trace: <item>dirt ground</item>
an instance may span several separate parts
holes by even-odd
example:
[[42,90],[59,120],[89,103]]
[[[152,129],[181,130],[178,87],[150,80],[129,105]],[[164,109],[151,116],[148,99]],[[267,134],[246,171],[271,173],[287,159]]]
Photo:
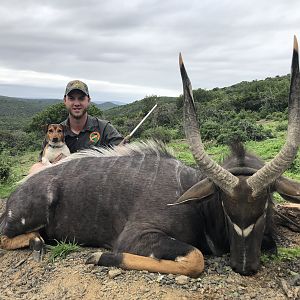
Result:
[[[205,272],[197,279],[169,274],[157,274],[144,271],[125,271],[118,269],[85,265],[86,258],[97,249],[83,248],[78,252],[70,254],[66,259],[58,260],[53,263],[49,261],[49,253],[47,253],[44,260],[39,263],[32,259],[30,249],[10,251],[0,250],[0,300],[9,299],[121,299],[227,299],[300,299],[300,260],[270,261],[263,263],[258,273],[254,276],[246,277],[233,272],[229,266],[229,258],[227,254],[221,257],[206,257],[206,265]],[[279,226],[282,238],[279,239],[279,246],[300,247],[300,233],[296,233]],[[0,212],[3,201],[0,200]]]

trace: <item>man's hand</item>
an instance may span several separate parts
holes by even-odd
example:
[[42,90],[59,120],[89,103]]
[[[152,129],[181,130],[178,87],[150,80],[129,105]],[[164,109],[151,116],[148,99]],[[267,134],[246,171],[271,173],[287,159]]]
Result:
[[129,143],[130,142],[131,136],[129,135],[127,135],[121,142],[119,145],[123,145]]

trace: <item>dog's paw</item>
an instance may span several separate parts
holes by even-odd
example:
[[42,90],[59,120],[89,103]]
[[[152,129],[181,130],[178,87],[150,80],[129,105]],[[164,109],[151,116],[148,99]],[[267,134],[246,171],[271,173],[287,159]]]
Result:
[[42,157],[42,165],[43,163],[46,167],[47,166],[51,165],[50,161],[45,157]]

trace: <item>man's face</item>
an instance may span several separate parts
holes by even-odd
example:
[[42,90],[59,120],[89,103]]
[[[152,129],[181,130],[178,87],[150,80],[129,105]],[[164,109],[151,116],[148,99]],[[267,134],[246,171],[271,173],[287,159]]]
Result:
[[64,97],[64,101],[66,108],[70,115],[74,117],[76,119],[81,119],[86,113],[90,103],[90,98],[82,92],[78,90],[74,90]]

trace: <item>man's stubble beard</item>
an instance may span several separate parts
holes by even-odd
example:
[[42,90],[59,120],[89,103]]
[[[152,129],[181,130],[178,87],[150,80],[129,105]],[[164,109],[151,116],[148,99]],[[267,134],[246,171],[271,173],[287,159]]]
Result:
[[73,114],[72,109],[68,109],[68,113],[75,119],[80,119],[84,116],[87,111],[87,108],[86,108],[82,110],[80,115]]

